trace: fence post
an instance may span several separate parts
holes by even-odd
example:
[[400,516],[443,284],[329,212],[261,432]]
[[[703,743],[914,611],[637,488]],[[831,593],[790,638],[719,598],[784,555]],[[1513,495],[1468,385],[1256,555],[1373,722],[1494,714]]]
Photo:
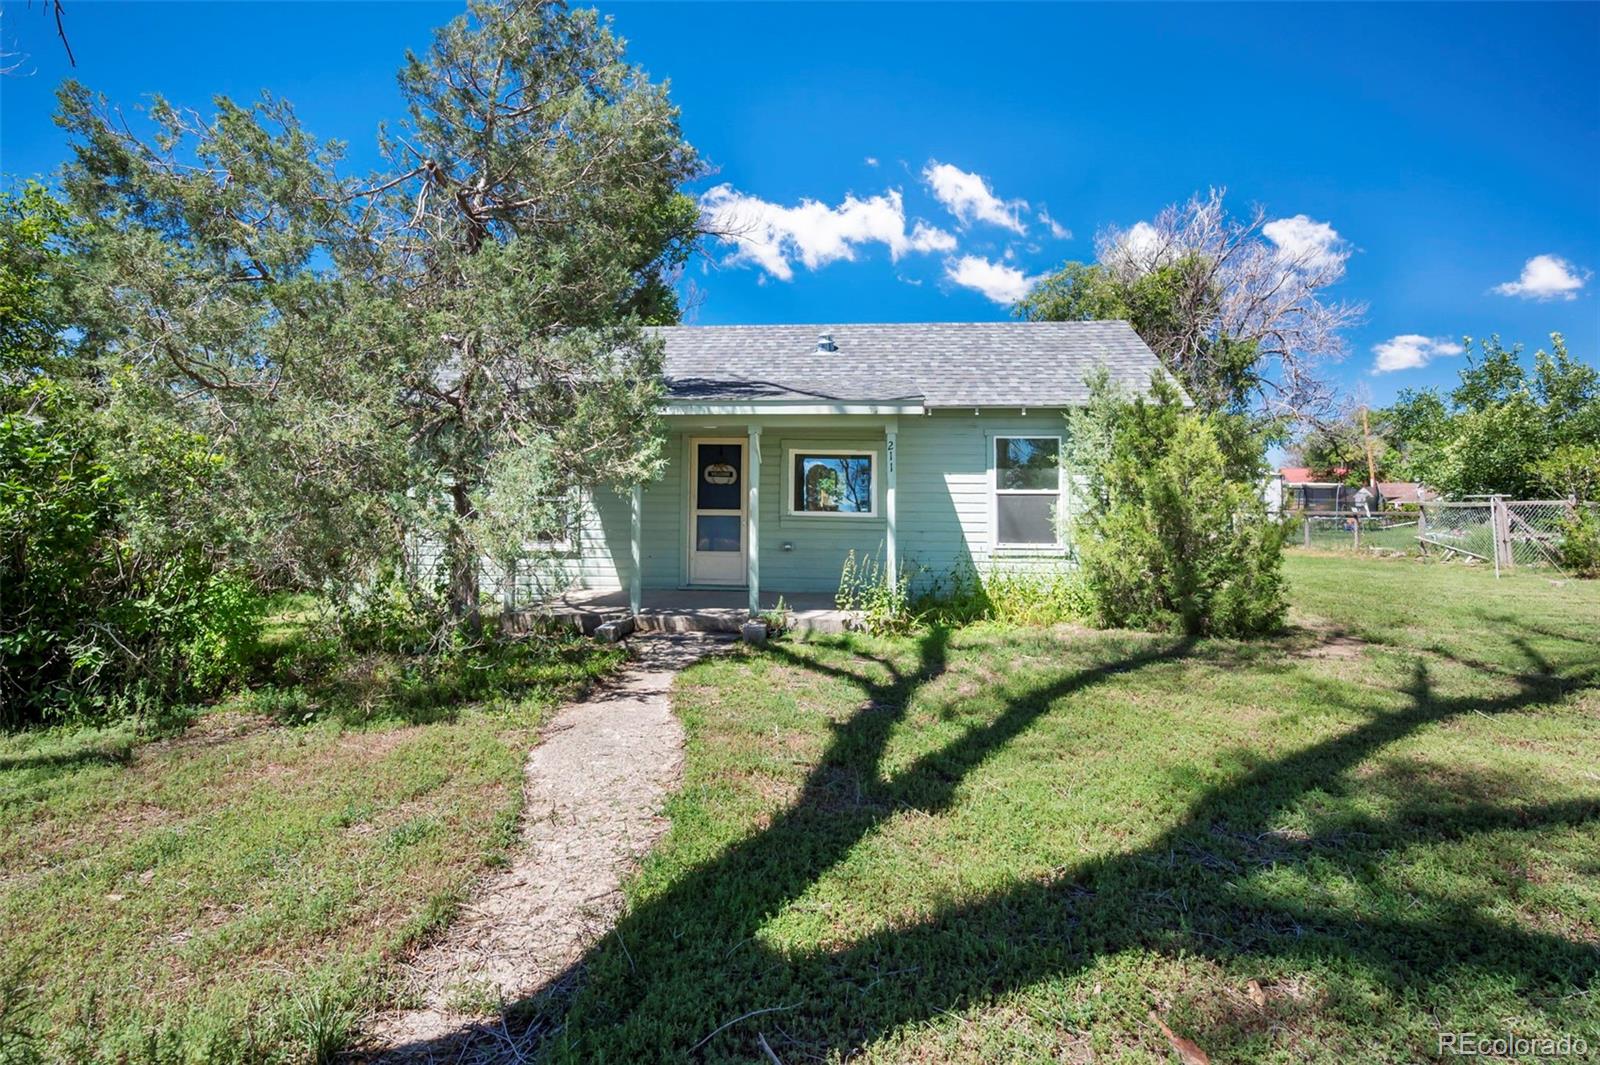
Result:
[[1360,548],[1360,516],[1353,513],[1352,516],[1353,538],[1353,549],[1358,552]]
[[1496,495],[1491,498],[1497,565],[1507,569],[1514,568],[1515,562],[1511,539],[1509,514],[1506,503],[1503,497]]
[[1308,515],[1303,515],[1302,519],[1303,539],[1303,546],[1307,548],[1311,547],[1311,517]]

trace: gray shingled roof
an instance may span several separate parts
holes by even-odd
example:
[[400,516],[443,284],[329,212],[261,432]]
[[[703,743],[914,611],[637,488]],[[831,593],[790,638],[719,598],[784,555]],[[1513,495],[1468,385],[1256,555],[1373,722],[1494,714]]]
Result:
[[[1156,356],[1125,321],[1047,323],[1019,322],[663,327],[668,400],[683,402],[804,401],[853,402],[919,402],[928,407],[1022,406],[1071,406],[1087,401],[1086,376],[1101,366],[1128,391],[1143,392],[1160,364]],[[831,334],[836,351],[817,350],[820,333]]]

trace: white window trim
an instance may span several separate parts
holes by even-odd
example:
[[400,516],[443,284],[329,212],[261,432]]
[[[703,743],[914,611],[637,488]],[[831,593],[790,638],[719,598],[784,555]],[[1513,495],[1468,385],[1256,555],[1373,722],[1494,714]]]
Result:
[[[784,516],[807,519],[873,520],[880,518],[880,486],[878,472],[878,454],[876,450],[861,447],[849,448],[817,448],[800,446],[786,448],[783,483],[784,491]],[[795,460],[797,455],[869,458],[870,510],[866,512],[801,510],[794,507],[795,480]]]
[[587,498],[582,489],[574,488],[570,491],[573,510],[571,516],[572,521],[568,524],[567,533],[562,539],[543,542],[536,540],[524,541],[522,545],[524,551],[532,555],[555,555],[570,554],[574,551],[573,532],[582,524]]
[[[1056,539],[1053,543],[1031,542],[1003,542],[999,539],[998,500],[1001,495],[1046,495],[1064,499],[1064,468],[1062,464],[1064,438],[1059,434],[1028,432],[989,433],[986,438],[987,457],[990,539],[994,552],[1023,553],[1027,552],[1056,554],[1064,552],[1067,546],[1061,527],[1060,505],[1054,519]],[[1058,484],[1054,490],[1034,489],[1001,489],[998,485],[998,466],[997,451],[999,442],[1014,439],[1054,439],[1057,444],[1057,462]]]

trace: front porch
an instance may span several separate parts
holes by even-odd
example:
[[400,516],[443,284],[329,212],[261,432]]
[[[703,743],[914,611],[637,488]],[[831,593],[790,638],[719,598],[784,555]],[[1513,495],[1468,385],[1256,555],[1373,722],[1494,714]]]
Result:
[[729,630],[772,607],[782,592],[799,628],[838,628],[832,599],[846,555],[875,559],[888,573],[898,572],[896,443],[899,409],[776,407],[764,411],[668,413],[667,466],[661,478],[625,492],[627,552],[616,569],[621,592],[577,591],[547,605],[554,608],[607,613],[614,609],[652,617],[638,626],[646,629],[665,617],[693,617]]
[[[586,634],[593,634],[600,626],[632,617],[635,631],[686,632],[690,631],[738,633],[752,614],[750,599],[745,588],[729,589],[646,589],[639,593],[638,606],[631,605],[628,590],[573,590],[539,605],[536,614],[574,625]],[[789,627],[796,632],[832,634],[847,630],[851,614],[836,607],[832,596],[825,593],[780,593],[762,590],[756,614],[774,609],[780,596],[787,608]]]

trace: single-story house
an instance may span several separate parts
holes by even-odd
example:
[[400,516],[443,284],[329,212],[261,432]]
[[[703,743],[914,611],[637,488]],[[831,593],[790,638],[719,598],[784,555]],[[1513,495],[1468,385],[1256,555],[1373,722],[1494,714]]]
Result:
[[[737,589],[745,592],[751,613],[768,607],[778,594],[834,593],[847,552],[926,581],[969,563],[981,573],[995,567],[1060,566],[1068,556],[1062,533],[1064,412],[1088,400],[1087,378],[1101,369],[1129,392],[1144,392],[1161,366],[1154,354],[1125,321],[1086,322],[665,327],[658,330],[665,347],[666,470],[659,479],[618,492],[608,489],[587,492],[568,542],[555,545],[560,579],[570,587],[624,591],[635,613],[645,589]],[[546,587],[516,591],[518,600],[551,592]]]
[[1397,508],[1429,501],[1436,497],[1423,485],[1416,482],[1385,482],[1379,481],[1377,485],[1378,494],[1386,508]]

